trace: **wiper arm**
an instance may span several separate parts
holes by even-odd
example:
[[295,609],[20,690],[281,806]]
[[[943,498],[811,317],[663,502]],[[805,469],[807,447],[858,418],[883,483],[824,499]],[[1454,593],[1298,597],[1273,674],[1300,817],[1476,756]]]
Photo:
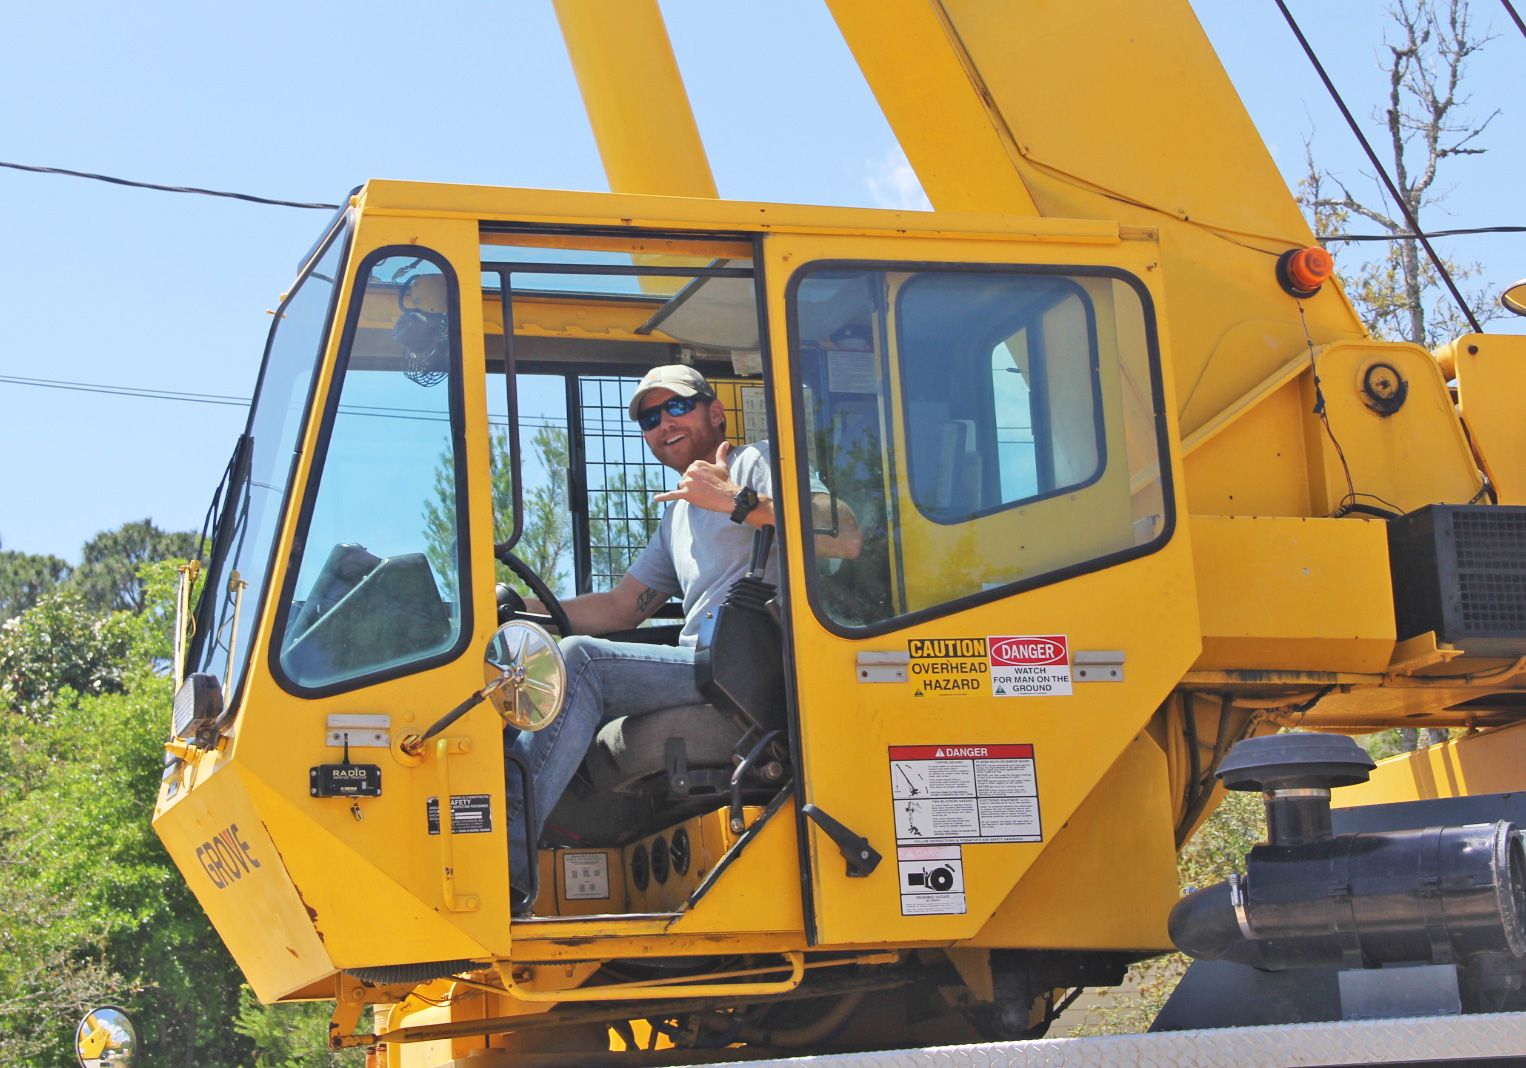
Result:
[[209,529],[211,533],[211,543],[206,566],[208,582],[204,585],[194,611],[196,647],[192,655],[199,653],[201,644],[212,631],[212,617],[217,598],[212,590],[212,576],[219,573],[235,542],[236,534],[241,527],[248,508],[247,486],[252,462],[253,438],[248,434],[241,434],[237,441],[222,479],[214,493],[199,541],[198,550],[206,543]]

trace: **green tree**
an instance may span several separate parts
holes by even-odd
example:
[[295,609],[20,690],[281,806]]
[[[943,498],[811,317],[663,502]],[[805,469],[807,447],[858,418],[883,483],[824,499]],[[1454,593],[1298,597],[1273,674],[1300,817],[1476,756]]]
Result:
[[[0,1064],[73,1065],[73,1028],[85,1011],[102,1003],[121,1004],[136,1021],[149,1065],[251,1064],[255,1066],[329,1063],[324,1034],[314,1032],[312,1007],[276,1006],[258,1011],[265,1025],[257,1034],[241,996],[239,972],[151,828],[149,818],[159,786],[172,683],[153,668],[169,653],[175,571],[174,563],[162,562],[141,570],[145,611],[95,614],[76,591],[56,592],[0,629],[0,663],[33,665],[52,656],[44,686],[27,683],[28,704],[0,709],[0,897],[7,905],[0,913]],[[287,1035],[279,1049],[272,1046],[276,1033]],[[350,1053],[341,1063],[358,1064],[359,1055]]]
[[592,585],[595,590],[609,589],[618,583],[636,557],[655,533],[664,508],[654,497],[666,488],[662,474],[649,466],[631,466],[617,471],[607,479],[603,487],[589,491],[589,518]]
[[354,1049],[337,1052],[327,1050],[328,1030],[331,1008],[328,1002],[263,1005],[256,999],[251,989],[246,986],[240,991],[238,1016],[232,1027],[254,1045],[253,1068],[317,1068],[321,1066],[358,1066],[365,1060],[363,1051]]
[[63,559],[47,554],[31,554],[10,550],[0,551],[0,621],[14,617],[34,605],[41,596],[51,591],[67,579],[72,572],[72,566]]
[[143,611],[147,603],[144,584],[139,572],[142,565],[161,560],[186,561],[197,554],[197,536],[188,532],[168,532],[160,530],[149,518],[96,534],[83,548],[82,562],[71,578],[71,583],[85,598],[90,607],[97,612],[123,610],[136,613]]
[[[543,426],[530,439],[537,461],[549,478],[531,486],[525,496],[525,525],[513,552],[555,588],[571,560],[572,541],[566,475],[570,465],[567,431]],[[438,575],[454,574],[456,492],[453,461],[449,453],[441,456],[434,471],[435,499],[426,503],[424,516],[427,556]],[[490,487],[495,539],[504,541],[512,530],[514,485],[507,430],[490,435]],[[530,593],[502,563],[496,565],[496,581],[506,582],[522,594]]]
[[38,722],[48,722],[60,698],[67,692],[89,695],[120,693],[125,689],[129,655],[136,637],[129,617],[114,615],[101,616],[90,612],[81,593],[69,588],[45,595],[29,610],[0,624],[0,699],[6,710]]
[[[538,574],[554,587],[571,561],[572,537],[569,509],[567,474],[570,468],[568,437],[566,430],[544,426],[535,431],[531,442],[541,466],[548,476],[546,480],[533,486],[526,495],[524,531],[514,551]],[[494,468],[495,482],[504,482],[509,494],[501,494],[496,483],[494,492],[495,517],[503,534],[512,522],[511,474],[505,454]]]
[[[1486,152],[1477,142],[1498,111],[1477,122],[1466,117],[1469,99],[1463,89],[1468,62],[1492,39],[1474,32],[1467,0],[1397,0],[1388,13],[1394,30],[1384,44],[1383,72],[1387,83],[1387,101],[1376,117],[1387,136],[1382,151],[1405,206],[1418,225],[1445,196],[1438,179],[1448,161]],[[1382,255],[1343,273],[1346,291],[1371,333],[1378,338],[1411,341],[1432,348],[1470,329],[1399,209],[1357,195],[1341,177],[1317,167],[1306,144],[1307,175],[1300,185],[1300,200],[1320,235],[1342,234],[1355,219],[1365,220],[1394,237]],[[1464,296],[1480,323],[1500,314],[1483,292]],[[1480,273],[1478,264],[1459,264],[1442,258],[1448,271],[1458,282]],[[1332,249],[1348,243],[1330,240]]]

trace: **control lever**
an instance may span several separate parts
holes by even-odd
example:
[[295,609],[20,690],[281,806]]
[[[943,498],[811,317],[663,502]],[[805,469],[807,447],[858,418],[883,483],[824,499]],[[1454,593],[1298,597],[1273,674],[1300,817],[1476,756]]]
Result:
[[730,779],[730,796],[729,825],[733,834],[740,834],[746,829],[743,816],[742,781],[769,744],[779,735],[779,731],[769,731],[757,742],[739,762]]
[[863,836],[857,834],[813,804],[806,804],[800,811],[815,824],[837,845],[847,863],[847,876],[857,878],[866,877],[880,864],[882,857]]
[[753,540],[752,552],[748,577],[762,579],[775,532],[774,526],[770,524],[756,528]]

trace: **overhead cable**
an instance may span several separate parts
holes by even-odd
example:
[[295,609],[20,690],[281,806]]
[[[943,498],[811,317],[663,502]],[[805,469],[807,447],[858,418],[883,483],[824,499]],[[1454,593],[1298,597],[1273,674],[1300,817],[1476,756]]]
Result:
[[1439,256],[1436,252],[1392,179],[1358,124],[1296,21],[1283,0],[1274,0],[1314,68],[1372,164],[1381,178],[1391,197],[1417,241],[1425,250],[1433,266],[1463,313],[1474,333],[1482,333],[1483,329]]
[[[248,408],[248,399],[230,395],[209,394],[66,380],[46,379],[0,374],[0,384],[11,384],[70,391],[115,395],[129,397]],[[425,409],[371,405],[341,404],[339,411],[346,413],[411,420],[448,421],[450,416]],[[520,415],[519,424],[523,427],[563,429],[568,425],[565,416]],[[495,426],[508,426],[506,416],[489,413],[488,424]]]
[[0,160],[0,167],[21,171],[44,174],[69,176],[123,186],[169,192],[233,199],[263,205],[330,211],[336,210],[340,205],[330,203],[302,202],[263,197],[244,193],[185,186],[177,186],[133,180],[119,177],[56,167],[24,164]]
[[1488,227],[1459,228],[1442,230],[1431,230],[1423,233],[1365,234],[1327,234],[1317,235],[1320,242],[1376,242],[1412,239],[1489,234],[1503,234],[1526,233],[1526,226],[1492,226]]
[[1510,0],[1501,0],[1504,7],[1524,37],[1526,37],[1526,22],[1523,22],[1522,16],[1515,9]]

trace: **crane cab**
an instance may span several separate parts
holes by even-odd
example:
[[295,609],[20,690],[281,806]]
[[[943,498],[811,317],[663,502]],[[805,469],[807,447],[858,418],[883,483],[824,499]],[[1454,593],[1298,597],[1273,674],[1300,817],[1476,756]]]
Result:
[[[931,953],[967,1001],[1018,1005],[1014,1034],[1042,1020],[1044,992],[1166,947],[1163,918],[1176,893],[1167,754],[1146,725],[1200,649],[1190,561],[1180,526],[1156,247],[1149,233],[1100,222],[882,212],[373,182],[357,192],[315,248],[276,314],[250,419],[223,484],[204,586],[186,629],[183,703],[154,824],[261,999],[336,995],[396,1003],[417,983],[490,972],[502,1013],[598,999],[717,997],[740,1004],[820,989],[927,987],[907,962]],[[625,408],[642,373],[669,362],[698,367],[716,387],[734,444],[769,443],[778,578],[756,627],[706,647],[700,663],[760,695],[604,726],[541,839],[533,917],[511,917],[504,722],[487,703],[413,744],[483,681],[485,649],[510,614],[498,587],[522,581],[565,595],[613,587],[650,536],[675,475],[651,458]],[[863,541],[851,560],[817,550],[850,513]],[[682,622],[672,610],[622,641],[672,643]],[[1113,870],[1132,871],[1131,909],[1111,909]],[[656,959],[687,962],[679,978],[648,983]]]

